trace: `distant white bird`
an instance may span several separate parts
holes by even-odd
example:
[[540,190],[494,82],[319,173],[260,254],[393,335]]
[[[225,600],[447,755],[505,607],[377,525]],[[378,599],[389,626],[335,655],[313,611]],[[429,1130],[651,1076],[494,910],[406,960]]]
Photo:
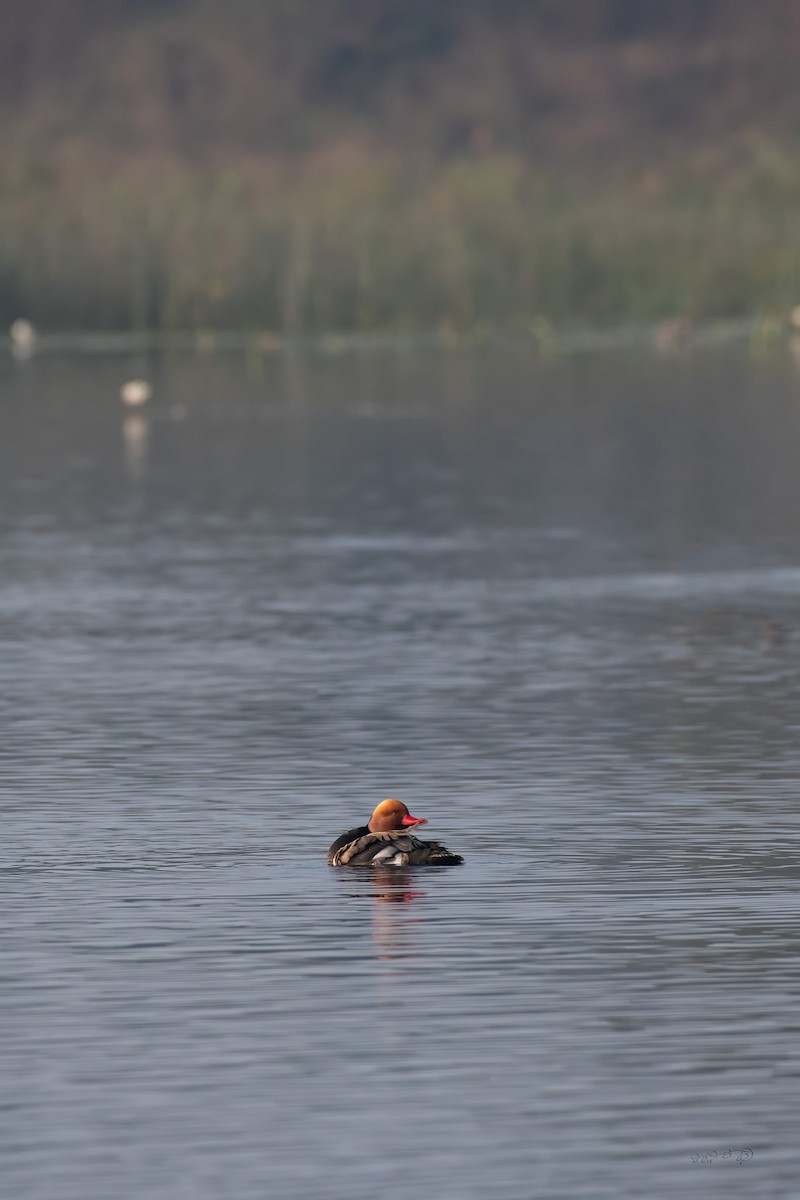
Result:
[[32,354],[36,340],[36,330],[31,322],[23,318],[17,318],[10,326],[9,333],[12,343],[12,351],[17,358],[26,358]]
[[126,382],[120,387],[120,396],[124,404],[130,407],[139,407],[145,404],[152,396],[152,387],[147,381],[140,379],[134,379]]

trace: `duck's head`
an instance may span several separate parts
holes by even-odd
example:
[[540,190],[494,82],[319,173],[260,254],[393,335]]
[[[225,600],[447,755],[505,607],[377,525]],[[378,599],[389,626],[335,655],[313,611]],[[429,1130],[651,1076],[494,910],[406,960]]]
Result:
[[403,828],[427,823],[426,819],[414,817],[410,814],[406,805],[396,799],[386,799],[376,807],[368,823],[368,829],[374,833],[383,833]]

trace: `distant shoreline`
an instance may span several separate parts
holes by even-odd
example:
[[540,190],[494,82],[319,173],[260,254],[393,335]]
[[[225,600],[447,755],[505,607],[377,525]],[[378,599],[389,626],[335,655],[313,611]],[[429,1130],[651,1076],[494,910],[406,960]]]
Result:
[[[778,318],[743,318],[691,323],[669,320],[655,323],[599,328],[569,324],[561,327],[534,321],[528,329],[396,333],[388,331],[364,333],[337,331],[313,335],[277,335],[270,332],[204,329],[192,331],[38,331],[32,350],[15,356],[23,359],[56,353],[109,354],[139,352],[172,352],[204,354],[241,354],[261,358],[300,353],[336,355],[341,353],[420,350],[445,351],[487,348],[528,351],[546,359],[566,354],[623,350],[675,353],[725,346],[767,349],[800,342],[800,332]],[[15,352],[11,337],[0,340],[7,352]]]

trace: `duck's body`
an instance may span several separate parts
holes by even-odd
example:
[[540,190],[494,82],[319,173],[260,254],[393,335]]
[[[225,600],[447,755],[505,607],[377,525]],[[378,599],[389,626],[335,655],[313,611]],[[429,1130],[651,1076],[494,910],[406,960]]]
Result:
[[404,804],[394,800],[386,800],[375,809],[368,824],[349,830],[336,839],[328,851],[328,864],[334,866],[381,866],[454,865],[464,862],[462,857],[450,852],[441,843],[421,841],[410,832],[408,827],[426,823],[424,819],[412,817]]
[[334,866],[398,866],[421,865],[454,865],[463,862],[462,857],[451,853],[439,843],[422,841],[403,829],[372,834],[366,825],[346,832],[333,843],[328,852],[328,864]]

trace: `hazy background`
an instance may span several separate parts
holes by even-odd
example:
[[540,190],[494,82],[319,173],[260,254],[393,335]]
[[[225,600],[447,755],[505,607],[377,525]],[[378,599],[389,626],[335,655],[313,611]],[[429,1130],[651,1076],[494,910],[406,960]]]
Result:
[[1,1],[0,16],[0,320],[24,315],[53,328],[322,330],[510,327],[537,319],[614,322],[675,316],[720,317],[782,312],[800,296],[800,238],[797,233],[800,11],[790,0],[669,0],[227,0],[72,0]]

